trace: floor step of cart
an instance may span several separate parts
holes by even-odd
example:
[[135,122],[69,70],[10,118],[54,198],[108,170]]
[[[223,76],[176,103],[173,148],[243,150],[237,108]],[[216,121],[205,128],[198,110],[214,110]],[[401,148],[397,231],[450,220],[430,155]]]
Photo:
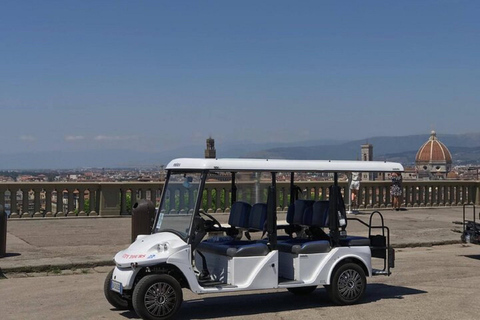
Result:
[[391,274],[389,272],[385,270],[373,269],[372,271],[372,275],[375,276],[381,275],[388,276]]

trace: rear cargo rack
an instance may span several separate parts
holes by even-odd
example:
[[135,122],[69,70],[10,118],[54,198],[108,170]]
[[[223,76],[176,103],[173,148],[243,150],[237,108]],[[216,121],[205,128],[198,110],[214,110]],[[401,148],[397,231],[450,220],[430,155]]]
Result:
[[[375,211],[371,213],[368,224],[365,222],[357,218],[347,218],[347,220],[353,221],[357,221],[369,229],[368,236],[370,240],[370,244],[371,254],[372,258],[376,258],[383,259],[383,270],[373,269],[372,272],[373,275],[384,275],[388,276],[392,274],[391,273],[390,269],[395,267],[395,250],[391,247],[390,242],[390,231],[388,227],[384,223],[384,219],[382,214],[379,211]],[[379,225],[373,225],[372,222],[373,219],[377,214],[380,218],[381,224]],[[380,229],[382,234],[372,234],[373,229]]]

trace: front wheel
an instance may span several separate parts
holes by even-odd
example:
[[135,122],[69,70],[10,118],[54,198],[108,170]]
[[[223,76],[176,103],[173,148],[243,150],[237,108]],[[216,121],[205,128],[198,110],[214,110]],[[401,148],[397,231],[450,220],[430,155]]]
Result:
[[127,310],[131,308],[131,301],[123,298],[119,293],[115,292],[110,289],[110,281],[111,281],[114,270],[113,268],[108,274],[105,280],[104,285],[104,294],[108,302],[114,307],[119,310]]
[[334,273],[332,278],[331,285],[326,286],[327,292],[331,300],[338,305],[349,305],[357,303],[364,295],[366,287],[366,278],[364,270],[358,264],[352,263],[346,263],[338,268]]
[[170,275],[162,274],[153,274],[143,277],[137,284],[133,292],[133,297],[132,301],[135,312],[143,319],[154,320],[162,320],[171,319],[177,312],[183,300],[183,295],[181,287],[177,280]]

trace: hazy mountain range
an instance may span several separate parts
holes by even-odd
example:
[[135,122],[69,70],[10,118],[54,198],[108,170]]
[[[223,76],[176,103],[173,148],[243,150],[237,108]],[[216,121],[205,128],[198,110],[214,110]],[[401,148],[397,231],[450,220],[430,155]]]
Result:
[[[360,145],[368,142],[373,145],[374,160],[382,160],[397,161],[407,165],[413,164],[417,150],[428,140],[429,134],[394,137],[373,137],[366,139],[347,141],[330,140],[332,139],[304,141],[292,143],[216,143],[217,157],[243,157],[266,158],[303,159],[336,159],[353,160],[360,159]],[[0,154],[0,169],[4,170],[13,169],[57,169],[95,167],[131,167],[161,165],[168,163],[171,159],[181,157],[204,157],[205,144],[155,152],[143,152],[115,149],[101,149],[85,151],[73,151],[63,152],[59,151],[10,154]],[[479,133],[438,135],[439,140],[445,144],[451,152],[455,164],[480,164],[480,131]]]

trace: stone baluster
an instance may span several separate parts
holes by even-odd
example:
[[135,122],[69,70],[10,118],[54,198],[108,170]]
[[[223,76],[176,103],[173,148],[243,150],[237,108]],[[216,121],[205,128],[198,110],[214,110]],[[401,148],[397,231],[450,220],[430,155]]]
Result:
[[378,207],[380,208],[385,208],[386,206],[385,189],[385,187],[381,185],[377,187],[378,191],[379,202]]
[[18,209],[17,199],[16,194],[16,190],[15,190],[11,187],[10,189],[9,187],[10,197],[10,218],[15,218],[20,217]]
[[444,205],[444,201],[443,194],[444,196],[443,188],[444,190],[444,185],[439,185],[437,188],[437,195],[438,199],[437,199],[439,207]]
[[407,185],[404,185],[403,188],[403,194],[402,198],[403,204],[405,207],[409,207],[412,206],[411,193],[411,186]]
[[43,217],[43,212],[41,212],[41,197],[42,189],[40,188],[35,188],[33,189],[34,199],[34,207],[33,216],[36,217]]
[[126,201],[127,197],[126,198],[127,192],[128,191],[126,188],[122,188],[120,189],[121,197],[121,206],[120,215],[127,215],[128,213],[127,209],[127,205]]
[[456,194],[456,190],[455,186],[452,185],[450,188],[450,205],[452,206],[456,206],[456,197],[455,199]]
[[[184,188],[180,188],[179,191],[179,197],[178,206],[179,204],[178,210],[183,210],[184,213],[185,209],[185,195]],[[218,208],[218,203],[216,205]]]
[[22,189],[22,211],[21,216],[23,217],[30,216],[29,209],[29,191],[28,189],[24,189],[23,191]]
[[468,189],[468,204],[475,204],[475,186],[469,186]]
[[213,213],[212,204],[212,190],[213,189],[209,188],[207,190],[206,188],[207,196],[207,207],[208,213]]
[[63,188],[59,187],[58,189],[57,187],[57,195],[56,208],[56,212],[55,216],[57,217],[61,216],[65,216],[64,212],[63,197]]
[[7,207],[5,205],[5,189],[0,189],[0,204],[3,208]]
[[364,192],[364,208],[369,208],[370,206],[370,198],[369,189],[368,187],[364,187],[362,188]]
[[436,186],[434,189],[435,195],[435,205],[438,206],[440,205],[441,201],[441,197],[440,193],[441,194],[440,190],[441,188],[440,186]]
[[427,185],[426,184],[424,192],[425,206],[431,206],[430,193],[431,186]]
[[74,189],[72,188],[68,189],[66,189],[67,195],[67,215],[75,216],[76,215],[74,211],[75,207],[74,206]]
[[45,188],[45,217],[51,217],[53,216],[52,211],[52,190],[51,188],[47,188],[46,190]]
[[478,182],[477,183],[475,187],[475,202],[474,200],[475,205],[480,206],[480,186]]
[[137,197],[138,191],[139,190],[135,188],[131,188],[131,197],[132,211],[133,209],[134,204],[138,202],[137,198],[138,196]]
[[78,212],[78,216],[86,216],[87,214],[85,211],[85,189],[81,188],[79,188],[78,191],[78,206],[77,208]]
[[227,212],[231,206],[231,192],[230,188],[228,188],[225,193],[225,212]]
[[448,197],[449,191],[449,187],[446,185],[444,185],[443,188],[443,203],[445,206],[449,206],[450,205],[449,196]]
[[98,211],[97,211],[96,207],[97,203],[96,199],[96,193],[97,195],[96,189],[92,188],[90,188],[89,191],[89,208],[87,214],[88,216],[95,215],[96,215]]
[[[216,198],[216,212],[219,213],[223,212],[224,208],[222,208],[222,193],[224,193],[222,188],[221,187],[217,187]],[[190,196],[189,197],[190,199]]]
[[455,199],[455,205],[462,205],[461,191],[461,187],[460,186],[456,186]]

